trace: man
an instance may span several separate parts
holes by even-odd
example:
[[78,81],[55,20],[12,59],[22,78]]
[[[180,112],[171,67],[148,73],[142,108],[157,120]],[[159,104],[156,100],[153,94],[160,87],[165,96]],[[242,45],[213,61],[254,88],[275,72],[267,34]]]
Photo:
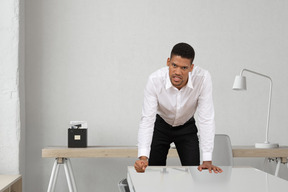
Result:
[[[139,159],[135,162],[134,166],[137,172],[144,172],[148,165],[165,166],[168,152],[172,141],[175,144],[182,166],[198,166],[198,170],[206,169],[210,172],[221,173],[222,169],[212,164],[212,155],[214,144],[215,127],[214,118],[214,109],[212,97],[212,84],[210,75],[207,71],[193,65],[193,62],[195,54],[194,50],[189,44],[183,43],[179,43],[174,46],[167,61],[167,67],[158,70],[150,75],[144,93],[144,102],[142,112],[142,116],[139,128],[138,139],[138,155]],[[194,115],[196,111],[198,115],[199,138],[204,162],[200,166],[199,144],[197,132],[198,130],[195,124]]]

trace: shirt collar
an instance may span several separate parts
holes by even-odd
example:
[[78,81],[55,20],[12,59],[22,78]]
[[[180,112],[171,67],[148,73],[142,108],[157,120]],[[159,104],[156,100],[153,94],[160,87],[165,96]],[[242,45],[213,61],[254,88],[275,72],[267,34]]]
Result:
[[[173,87],[173,86],[170,79],[169,74],[169,67],[166,74],[167,74],[166,80],[166,84],[165,88],[168,89],[172,87]],[[191,81],[192,77],[191,79],[192,73],[194,71],[190,72],[189,73],[188,81],[186,86],[192,89],[193,89],[192,79]]]
[[165,88],[168,89],[172,87],[173,86],[170,79],[169,74],[169,68],[168,68],[167,72],[166,75],[167,73],[166,78],[166,84]]
[[187,83],[187,87],[191,88],[192,90],[193,88],[193,86],[191,78],[192,79],[191,75],[192,76],[193,69],[192,72],[189,72],[188,82]]

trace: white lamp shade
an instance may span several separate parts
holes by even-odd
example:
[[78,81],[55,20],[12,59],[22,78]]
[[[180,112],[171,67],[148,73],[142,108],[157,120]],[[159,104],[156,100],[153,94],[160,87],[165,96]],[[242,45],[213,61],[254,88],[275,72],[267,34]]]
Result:
[[233,90],[246,90],[246,77],[244,76],[236,76],[234,82],[233,86]]

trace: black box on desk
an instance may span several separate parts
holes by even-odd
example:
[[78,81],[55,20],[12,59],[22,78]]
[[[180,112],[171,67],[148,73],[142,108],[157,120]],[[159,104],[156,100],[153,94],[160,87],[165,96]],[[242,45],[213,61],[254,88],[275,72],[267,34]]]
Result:
[[69,128],[68,131],[68,147],[75,148],[80,148],[87,147],[87,129],[73,129]]

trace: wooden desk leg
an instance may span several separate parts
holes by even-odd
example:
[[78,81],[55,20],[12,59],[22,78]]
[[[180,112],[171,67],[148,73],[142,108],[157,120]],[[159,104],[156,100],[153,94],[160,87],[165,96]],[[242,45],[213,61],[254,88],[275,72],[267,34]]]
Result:
[[49,183],[47,192],[54,192],[56,180],[58,175],[59,169],[59,165],[57,161],[58,161],[57,158],[56,158],[54,162],[53,169],[52,167],[52,172],[51,174]]
[[[280,169],[280,165],[281,163],[286,164],[287,162],[287,157],[281,157],[278,159],[277,157],[277,164],[275,172],[275,176],[279,176],[278,175]],[[287,166],[288,168],[288,163]]]
[[69,192],[77,192],[77,190],[74,177],[72,169],[70,160],[69,158],[65,158],[64,161],[64,167],[67,181],[69,190]]
[[56,181],[58,176],[59,168],[59,167],[62,163],[64,166],[67,182],[68,184],[69,192],[77,192],[76,184],[75,181],[72,169],[71,163],[69,158],[56,158],[54,162],[53,169],[52,167],[52,172],[51,174],[49,183],[47,192],[54,192],[55,188]]
[[281,161],[281,157],[279,160],[277,157],[277,164],[275,172],[275,176],[277,177],[279,172]]
[[70,170],[70,176],[74,190],[76,192],[77,192],[76,184],[74,176],[72,167],[70,159],[68,158],[67,160],[68,170]]

